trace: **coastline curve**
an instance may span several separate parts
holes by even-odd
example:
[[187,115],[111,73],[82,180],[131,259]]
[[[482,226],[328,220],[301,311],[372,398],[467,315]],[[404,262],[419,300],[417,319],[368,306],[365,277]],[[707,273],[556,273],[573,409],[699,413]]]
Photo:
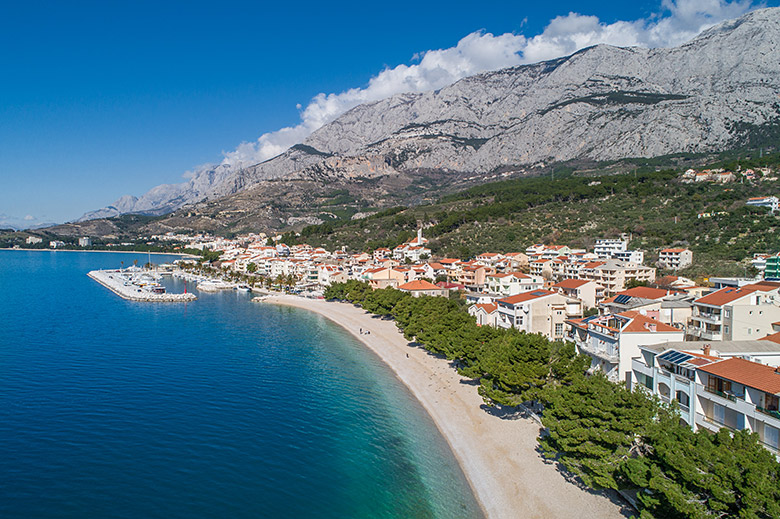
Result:
[[382,360],[422,405],[445,439],[464,473],[485,516],[491,519],[516,518],[573,518],[587,517],[616,518],[625,517],[620,503],[606,493],[591,491],[569,482],[553,464],[544,461],[536,451],[539,425],[527,418],[508,419],[484,412],[483,402],[476,389],[455,371],[446,359],[432,355],[424,349],[410,345],[397,328],[394,321],[376,318],[352,304],[309,299],[287,295],[270,295],[263,302],[306,310],[319,314],[345,329]]

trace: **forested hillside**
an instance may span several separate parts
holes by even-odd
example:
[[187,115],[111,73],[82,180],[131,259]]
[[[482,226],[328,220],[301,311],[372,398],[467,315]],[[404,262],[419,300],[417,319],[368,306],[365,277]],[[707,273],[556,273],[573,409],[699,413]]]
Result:
[[[558,178],[543,177],[513,180],[482,185],[441,199],[437,203],[409,208],[399,207],[383,211],[362,220],[329,222],[304,228],[298,238],[289,233],[284,239],[331,247],[347,245],[353,250],[367,250],[381,246],[394,246],[411,237],[419,225],[423,225],[434,254],[468,257],[484,251],[505,252],[523,250],[532,243],[542,242],[590,248],[597,238],[619,236],[622,232],[631,234],[631,247],[645,249],[649,263],[653,261],[659,247],[684,244],[694,251],[696,264],[687,274],[744,274],[747,259],[754,253],[777,252],[780,248],[780,236],[777,232],[780,219],[764,209],[745,206],[748,197],[778,194],[780,183],[770,177],[750,182],[738,173],[736,182],[721,184],[706,182],[687,184],[681,182],[679,170],[645,171],[608,176],[576,176],[558,172]],[[713,165],[743,171],[749,167],[780,164],[780,154],[768,157]]]

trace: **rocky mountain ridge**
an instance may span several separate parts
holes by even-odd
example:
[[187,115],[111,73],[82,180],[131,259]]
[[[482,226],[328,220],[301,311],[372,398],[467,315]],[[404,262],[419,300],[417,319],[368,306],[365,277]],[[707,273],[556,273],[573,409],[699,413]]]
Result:
[[780,137],[780,7],[758,10],[705,31],[689,43],[670,49],[620,48],[602,44],[559,59],[472,76],[440,90],[418,94],[400,94],[381,101],[358,106],[313,133],[306,141],[261,164],[237,168],[225,165],[198,172],[185,184],[159,186],[137,199],[123,197],[113,206],[84,216],[88,218],[131,212],[161,214],[234,195],[248,189],[257,192],[281,180],[325,182],[337,187],[340,182],[391,176],[412,176],[417,172],[433,170],[458,175],[514,170],[535,164],[581,159],[597,161],[636,157],[653,157],[676,153],[698,153],[761,145],[760,139]]

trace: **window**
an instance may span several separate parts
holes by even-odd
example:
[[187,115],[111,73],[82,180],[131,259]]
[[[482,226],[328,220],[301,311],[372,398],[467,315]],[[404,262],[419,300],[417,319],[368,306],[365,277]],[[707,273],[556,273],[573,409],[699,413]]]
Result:
[[556,323],[555,326],[555,336],[558,337],[563,335],[563,327],[564,327],[563,323]]
[[708,376],[707,387],[708,391],[713,392],[719,392],[721,393],[731,391],[731,381],[725,380],[715,376],[711,375]]
[[724,333],[728,334],[729,332],[729,327],[728,325],[724,325]]
[[764,425],[764,443],[776,449],[778,448],[779,437],[779,433],[778,429],[768,425]]
[[713,404],[713,419],[716,423],[723,424],[725,423],[725,407],[718,404]]
[[730,309],[726,309],[725,312],[725,316],[726,318],[730,318],[731,316],[731,311]]

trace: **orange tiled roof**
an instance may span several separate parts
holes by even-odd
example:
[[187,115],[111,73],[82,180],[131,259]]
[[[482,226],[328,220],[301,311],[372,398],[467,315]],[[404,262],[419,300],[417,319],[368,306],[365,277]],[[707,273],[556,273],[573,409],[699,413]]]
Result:
[[427,281],[423,280],[415,280],[399,286],[399,290],[415,291],[426,290],[442,290],[441,288]]
[[627,311],[617,314],[618,315],[630,318],[631,320],[628,325],[623,328],[621,332],[636,333],[646,333],[651,332],[648,326],[654,326],[655,328],[654,333],[673,332],[682,332],[681,330],[646,316],[634,311]]
[[780,373],[775,372],[775,368],[736,357],[728,359],[699,368],[699,370],[726,379],[772,394],[780,394]]
[[779,332],[772,334],[766,336],[758,340],[763,340],[770,341],[775,343],[780,344],[780,332]]
[[745,287],[739,288],[726,287],[695,300],[695,303],[698,303],[715,306],[721,306],[741,298],[758,290],[759,289],[746,286]]
[[488,313],[492,313],[493,312],[497,309],[497,305],[492,303],[488,303],[490,304],[477,304],[475,305],[476,307],[484,310]]
[[515,304],[536,299],[550,295],[556,295],[556,292],[545,290],[535,290],[533,291],[504,298],[498,301],[509,304]]
[[560,282],[552,286],[555,288],[560,288],[571,289],[578,288],[590,282],[589,280],[573,279],[568,279]]

